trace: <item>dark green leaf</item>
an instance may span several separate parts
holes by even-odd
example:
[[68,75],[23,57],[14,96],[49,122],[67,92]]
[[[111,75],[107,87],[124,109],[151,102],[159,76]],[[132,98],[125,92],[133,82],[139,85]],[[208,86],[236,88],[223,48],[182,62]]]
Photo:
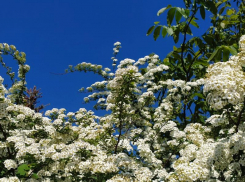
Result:
[[175,14],[176,8],[171,8],[168,12],[167,18],[167,22],[169,26],[170,26],[173,20]]
[[161,9],[157,12],[157,16],[161,15],[162,13],[171,7],[173,6],[169,5],[168,6]]
[[221,8],[219,12],[220,16],[221,15],[226,7],[225,6]]
[[187,58],[190,62],[192,59],[192,58],[191,54],[187,54]]
[[163,38],[166,36],[167,32],[167,27],[163,26],[162,33]]
[[154,40],[155,40],[159,37],[162,26],[158,26],[155,30],[154,33],[153,38],[154,36]]
[[178,59],[176,60],[181,60],[181,57],[178,53],[174,52],[172,53],[174,54],[172,54],[174,58]]
[[217,13],[217,8],[213,1],[208,1],[206,2],[206,6],[215,16]]
[[155,25],[151,27],[150,26],[149,31],[148,29],[146,36],[147,34],[147,36],[151,34],[155,27]]
[[177,43],[179,39],[179,34],[180,32],[178,28],[174,31],[173,38],[175,43]]
[[220,62],[222,58],[222,53],[223,47],[221,47],[217,52],[217,53],[214,58],[215,63],[216,62]]
[[205,19],[205,9],[203,5],[201,5],[200,8],[200,12],[202,19]]
[[225,46],[223,49],[223,61],[228,61],[230,54],[229,48]]
[[220,47],[216,48],[216,49],[209,58],[208,61],[208,62],[214,58],[216,56],[220,49],[222,49],[221,45]]
[[212,45],[214,42],[214,38],[210,37],[212,36],[206,35],[208,36],[203,36],[203,38],[207,44]]
[[187,34],[192,35],[193,35],[191,30],[189,25],[187,29]]

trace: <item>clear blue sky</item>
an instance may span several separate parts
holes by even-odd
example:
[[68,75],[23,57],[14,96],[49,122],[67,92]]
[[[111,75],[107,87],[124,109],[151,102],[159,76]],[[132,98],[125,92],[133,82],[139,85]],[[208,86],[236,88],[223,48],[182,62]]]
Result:
[[[29,89],[35,85],[42,90],[43,96],[40,100],[42,104],[51,104],[43,110],[55,108],[65,108],[69,111],[76,111],[81,107],[92,109],[91,105],[82,104],[83,98],[87,95],[77,92],[82,87],[86,87],[102,79],[92,73],[72,73],[64,75],[55,75],[50,72],[63,73],[66,68],[70,65],[75,65],[82,62],[89,62],[111,68],[113,52],[113,44],[117,41],[122,42],[122,48],[118,56],[119,61],[125,58],[137,59],[154,52],[162,59],[172,50],[174,44],[171,38],[164,39],[160,37],[157,41],[154,41],[152,36],[146,36],[147,31],[154,21],[159,21],[163,24],[166,24],[166,13],[159,17],[156,15],[158,10],[166,6],[170,3],[174,6],[183,6],[182,0],[175,0],[171,1],[161,0],[125,0],[121,1],[109,0],[40,0],[10,0],[6,1],[2,1],[0,14],[1,18],[0,42],[15,45],[19,51],[24,51],[27,55],[27,63],[32,68],[27,75],[27,84]],[[4,56],[6,63],[13,66],[14,71],[17,72],[17,64],[11,59]],[[0,74],[4,79],[6,77],[4,70],[0,67]],[[193,27],[193,31],[198,30]]]

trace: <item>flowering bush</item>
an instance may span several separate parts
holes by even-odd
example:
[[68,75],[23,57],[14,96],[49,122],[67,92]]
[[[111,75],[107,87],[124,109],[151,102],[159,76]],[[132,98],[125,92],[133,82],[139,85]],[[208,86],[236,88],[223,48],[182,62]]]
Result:
[[[169,8],[168,19],[169,27],[161,26],[157,23],[148,31],[149,35],[155,27],[154,38],[158,37],[159,29],[166,30],[178,43],[177,35],[181,32],[185,35],[180,48],[176,47],[162,62],[155,53],[136,60],[125,59],[120,62],[115,72],[101,66],[83,62],[74,67],[70,65],[67,72],[82,71],[92,71],[102,76],[104,80],[91,85],[86,90],[93,93],[84,98],[84,102],[97,101],[95,108],[110,111],[107,115],[101,117],[94,115],[94,112],[81,108],[75,113],[56,108],[46,111],[45,116],[23,105],[26,91],[25,75],[31,67],[25,64],[25,54],[17,51],[15,47],[7,44],[0,44],[0,51],[5,54],[11,54],[18,62],[19,66],[18,81],[14,82],[13,86],[7,90],[3,85],[4,81],[0,76],[0,181],[25,181],[29,182],[42,181],[99,181],[115,182],[136,181],[142,182],[179,181],[187,182],[196,181],[243,181],[245,174],[245,153],[244,92],[245,86],[243,81],[245,77],[244,67],[245,53],[245,35],[227,34],[232,32],[239,21],[231,24],[227,21],[234,14],[241,16],[241,12],[244,5],[240,3],[240,10],[230,12],[228,1],[209,1],[210,6],[204,6],[203,1],[185,1],[186,9],[169,6],[160,10],[158,15]],[[199,9],[201,16],[205,18],[205,9],[213,13],[213,24],[217,27],[213,27],[203,37],[206,43],[202,42],[200,38],[194,37],[186,42],[186,35],[191,31],[189,25],[196,25],[196,14]],[[222,32],[223,40],[230,41],[225,45],[219,45],[220,38],[211,42],[212,31],[218,31],[220,37]],[[121,47],[120,42],[115,42],[113,62],[114,69],[117,61],[116,57]],[[228,13],[222,17],[226,28],[221,26],[220,16],[216,21],[218,9],[221,15],[226,7]],[[14,73],[2,62],[7,70],[8,75],[14,78]],[[176,18],[177,25],[171,25],[174,14]],[[194,45],[200,47],[195,53]],[[239,44],[233,40],[240,38]],[[230,52],[234,55],[226,59]],[[240,28],[238,33],[245,33]],[[238,55],[235,52],[240,48]],[[181,18],[186,19],[180,23]],[[83,87],[80,91],[86,91]]]

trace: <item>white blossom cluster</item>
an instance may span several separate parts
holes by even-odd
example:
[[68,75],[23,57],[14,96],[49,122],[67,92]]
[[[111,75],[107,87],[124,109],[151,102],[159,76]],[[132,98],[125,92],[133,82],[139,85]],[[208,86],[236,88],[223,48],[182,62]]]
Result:
[[[97,104],[103,105],[111,113],[102,117],[97,116],[91,111],[81,108],[76,112],[68,112],[63,108],[56,108],[46,111],[44,116],[22,105],[16,105],[13,99],[9,100],[14,94],[13,88],[22,88],[18,83],[8,91],[4,88],[2,76],[0,79],[0,157],[2,161],[3,171],[9,174],[0,179],[0,181],[24,181],[35,182],[42,181],[46,182],[61,181],[69,182],[74,181],[89,181],[93,179],[110,182],[151,182],[182,182],[203,181],[210,182],[223,180],[229,182],[238,181],[244,176],[245,162],[245,124],[243,119],[244,83],[244,73],[242,68],[245,64],[245,36],[242,36],[240,43],[241,52],[236,56],[232,56],[229,61],[216,63],[208,67],[206,78],[196,79],[189,81],[165,79],[158,79],[158,75],[167,72],[169,67],[161,62],[157,55],[147,56],[136,61],[129,59],[125,59],[121,61],[114,75],[107,67],[103,71],[101,66],[88,63],[81,63],[76,69],[88,69],[109,76],[104,81],[93,83],[87,90],[93,92],[85,100],[97,100]],[[195,91],[201,89],[204,84],[203,90],[207,97],[207,103],[213,108],[220,111],[210,115],[205,121],[180,121],[175,117],[182,112],[185,99],[192,96]],[[26,164],[25,175],[21,177],[18,172]],[[0,49],[8,49],[8,45],[0,45]],[[116,50],[120,48],[121,43],[115,43]],[[28,66],[23,66],[19,69],[28,70]],[[194,101],[204,102],[204,98]],[[233,106],[229,108],[223,108],[229,104]],[[198,110],[197,114],[203,112]]]
[[229,104],[236,105],[243,102],[244,100],[245,82],[244,84],[245,75],[242,68],[245,64],[244,52],[245,50],[244,36],[242,36],[239,43],[242,51],[235,56],[230,57],[229,61],[225,62],[219,62],[209,66],[206,77],[204,87],[204,91],[207,95],[207,100],[211,107],[215,109],[221,109]]
[[116,55],[118,54],[121,47],[121,43],[120,42],[116,42],[114,43],[113,54],[114,56],[111,58],[113,62],[113,64],[111,65],[116,66],[116,62],[119,60],[116,59]]

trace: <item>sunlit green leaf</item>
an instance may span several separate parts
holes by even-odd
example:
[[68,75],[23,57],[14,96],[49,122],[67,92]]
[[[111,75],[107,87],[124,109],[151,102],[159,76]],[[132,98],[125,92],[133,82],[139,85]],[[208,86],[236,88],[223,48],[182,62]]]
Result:
[[224,2],[222,1],[218,1],[215,5],[217,8]]
[[169,58],[165,58],[163,61],[164,63],[168,63],[169,62]]
[[34,179],[38,179],[39,178],[37,174],[35,172],[34,175],[33,173],[31,177]]
[[189,12],[188,14],[184,8],[181,8],[177,7],[176,9],[180,14],[181,12],[181,15],[185,18],[187,18],[189,16]]
[[235,47],[231,46],[229,46],[229,50],[232,55],[236,55],[237,53],[237,49],[236,51]]
[[226,12],[227,15],[232,15],[233,14],[233,10],[232,9],[228,9]]
[[193,19],[190,23],[194,26],[198,28],[199,28],[199,26]]
[[27,175],[26,174],[29,170],[30,169],[27,164],[23,164],[21,165],[17,168],[18,174],[22,175],[23,176]]
[[161,15],[162,13],[171,7],[173,6],[169,5],[168,6],[161,9],[157,12],[157,16]]

